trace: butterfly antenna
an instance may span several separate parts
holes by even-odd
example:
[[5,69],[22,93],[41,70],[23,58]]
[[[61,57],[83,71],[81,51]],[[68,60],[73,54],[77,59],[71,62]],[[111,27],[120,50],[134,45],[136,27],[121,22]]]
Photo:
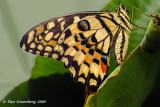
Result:
[[134,6],[132,6],[132,15],[133,13],[133,9],[134,9],[139,12],[139,13],[149,17],[156,17],[153,15],[149,15],[144,13]]
[[139,13],[149,17],[155,17],[155,15],[149,15],[144,13],[140,10],[134,6],[132,6],[131,16],[130,23],[132,21],[133,15],[133,9],[134,9],[139,12]]
[[[153,19],[153,17],[159,20],[160,20],[160,17],[160,16],[156,15],[149,15],[144,13],[137,8],[133,6],[132,7],[131,17],[130,21],[132,25],[136,26],[136,28],[131,31],[133,31],[137,29],[137,28],[141,28],[146,30],[148,28],[145,26],[141,25],[137,25],[133,23],[132,24],[133,13],[133,9],[134,9],[139,12],[139,13],[149,17],[152,17]],[[158,22],[156,22],[160,24],[160,21]],[[151,29],[152,29],[152,28],[151,27]],[[155,29],[154,28],[154,30],[155,30]]]

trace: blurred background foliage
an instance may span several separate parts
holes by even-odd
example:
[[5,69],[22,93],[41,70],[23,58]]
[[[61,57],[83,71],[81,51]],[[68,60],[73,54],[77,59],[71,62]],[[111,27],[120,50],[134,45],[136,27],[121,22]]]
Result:
[[[89,11],[100,10],[110,1],[106,0],[102,0],[98,1],[94,0],[69,0],[65,1],[61,0],[47,0],[43,1],[37,0],[27,0],[23,1],[19,0],[0,0],[0,17],[1,23],[0,28],[2,29],[2,33],[0,37],[0,47],[1,51],[0,60],[0,64],[1,68],[0,73],[0,99],[2,100],[7,93],[12,90],[9,94],[4,99],[9,99],[11,98],[15,100],[18,99],[27,100],[25,99],[38,100],[36,99],[42,100],[46,99],[48,105],[53,104],[61,106],[71,106],[71,104],[75,107],[82,106],[84,101],[84,86],[79,83],[75,84],[70,80],[69,71],[64,68],[62,63],[53,59],[46,58],[38,56],[34,62],[35,56],[25,52],[19,48],[19,42],[24,33],[37,24],[51,18],[63,15],[64,14],[82,11]],[[121,4],[124,4],[131,14],[131,7],[133,4],[142,11],[148,14],[152,14],[160,10],[158,0],[153,0],[152,2],[148,0],[135,0],[129,1],[125,0],[121,0]],[[131,34],[129,47],[128,54],[140,43],[144,35],[145,31],[144,29],[138,29]],[[151,19],[146,16],[144,17],[139,13],[134,11],[134,15],[133,20],[135,24],[148,26],[149,20]],[[152,100],[154,104],[158,95],[153,92],[158,89],[159,86],[156,85],[151,94],[148,98],[144,104],[144,106],[148,105],[147,101]],[[112,2],[105,8],[102,10],[110,9],[119,4],[119,0],[112,0],[115,2]],[[110,72],[114,70],[116,66],[112,57],[111,62]],[[25,107],[25,105],[14,104],[13,107]],[[52,71],[45,69],[45,73],[43,68],[53,69]],[[12,89],[16,86],[19,85],[13,91]],[[31,80],[27,81],[30,77],[31,76]],[[33,71],[32,76],[31,75],[31,71]],[[26,105],[29,106],[35,106],[33,105]],[[56,75],[50,75],[54,73]],[[69,95],[71,97],[65,97]],[[37,105],[40,106],[45,106],[43,105]],[[49,62],[51,64],[46,64]],[[6,106],[10,107],[11,105]],[[56,102],[61,101],[63,102]]]

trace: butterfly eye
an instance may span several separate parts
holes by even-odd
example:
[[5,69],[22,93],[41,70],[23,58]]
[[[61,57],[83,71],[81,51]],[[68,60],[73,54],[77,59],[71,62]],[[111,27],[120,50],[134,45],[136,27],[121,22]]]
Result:
[[121,4],[120,6],[123,8],[124,11],[126,9],[124,5]]
[[88,21],[87,20],[83,20],[79,22],[78,21],[78,26],[79,30],[84,31],[90,30],[90,25]]

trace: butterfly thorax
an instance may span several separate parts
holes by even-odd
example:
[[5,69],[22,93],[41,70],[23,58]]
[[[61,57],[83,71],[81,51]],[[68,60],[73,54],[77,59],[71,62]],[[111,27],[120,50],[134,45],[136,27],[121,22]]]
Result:
[[126,31],[130,31],[128,32],[132,31],[132,28],[133,26],[130,19],[128,15],[129,14],[124,5],[121,4],[118,9],[117,12],[119,19],[120,17],[121,22],[120,25],[121,23],[126,30]]

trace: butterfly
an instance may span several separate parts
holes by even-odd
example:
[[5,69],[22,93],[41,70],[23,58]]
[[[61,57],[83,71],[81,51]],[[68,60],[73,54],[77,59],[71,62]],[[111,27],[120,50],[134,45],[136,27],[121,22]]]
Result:
[[74,13],[54,18],[39,24],[27,32],[23,37],[20,43],[20,47],[24,50],[31,53],[56,59],[60,61],[64,62],[64,66],[71,71],[72,76],[75,81],[81,82],[87,86],[96,86],[100,85],[103,80],[105,75],[109,68],[110,53],[111,47],[113,51],[112,53],[117,64],[121,64],[123,61],[127,51],[128,47],[128,35],[132,30],[132,25],[130,20],[126,9],[124,5],[120,4],[116,12],[106,11],[93,11]]

